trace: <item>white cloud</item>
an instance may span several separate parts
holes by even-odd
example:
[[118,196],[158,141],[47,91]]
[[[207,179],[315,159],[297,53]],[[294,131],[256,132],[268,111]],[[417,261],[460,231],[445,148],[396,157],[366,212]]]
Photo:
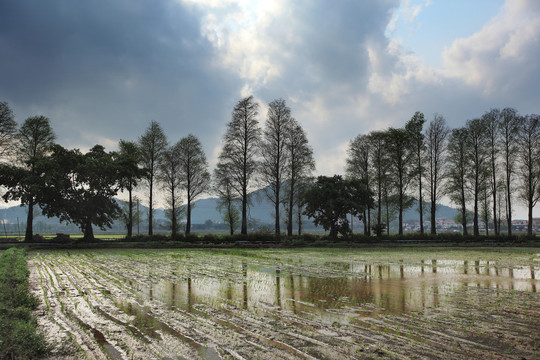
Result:
[[540,55],[540,3],[536,0],[507,0],[499,14],[488,23],[478,32],[466,38],[456,40],[449,48],[445,49],[443,56],[445,76],[462,79],[468,84],[477,87],[486,93],[491,94],[501,90],[508,92],[521,84],[529,75],[538,72],[538,55]]
[[[381,48],[380,44],[372,44],[368,47],[368,51],[371,68],[371,72],[369,80],[369,88],[372,93],[381,95],[387,103],[394,105],[403,101],[403,97],[413,91],[415,82],[422,84],[441,84],[441,77],[437,70],[431,68],[424,64],[420,58],[402,48],[398,41],[390,40],[386,48]],[[394,62],[389,62],[390,58]]]
[[273,78],[277,77],[281,74],[282,68],[279,55],[287,55],[279,51],[279,43],[267,36],[267,30],[275,18],[284,15],[285,2],[280,0],[276,1],[257,1],[241,0],[235,1],[231,0],[223,2],[208,0],[199,1],[195,0],[184,0],[184,2],[202,8],[204,15],[201,20],[201,32],[214,46],[218,50],[220,55],[215,61],[216,65],[235,72],[238,76],[246,81],[248,87],[263,85]]

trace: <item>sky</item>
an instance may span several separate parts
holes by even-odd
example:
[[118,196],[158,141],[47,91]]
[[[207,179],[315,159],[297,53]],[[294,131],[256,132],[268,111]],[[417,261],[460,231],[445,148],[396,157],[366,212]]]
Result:
[[171,145],[190,133],[200,138],[212,169],[221,148],[221,140],[235,103],[251,93],[260,104],[260,123],[264,123],[267,103],[282,97],[306,131],[316,159],[317,174],[330,175],[344,173],[347,145],[356,135],[390,127],[402,127],[417,110],[423,112],[429,122],[435,113],[442,114],[452,128],[463,126],[467,120],[480,116],[492,108],[514,107],[522,114],[539,113],[540,75],[540,0],[365,0],[272,0],[105,0],[83,1],[61,0],[19,0],[0,2],[0,101],[7,101],[20,124],[32,115],[44,115],[50,118],[59,143],[66,147],[87,150],[98,143],[114,151],[120,139],[137,141],[152,119],[160,123]]

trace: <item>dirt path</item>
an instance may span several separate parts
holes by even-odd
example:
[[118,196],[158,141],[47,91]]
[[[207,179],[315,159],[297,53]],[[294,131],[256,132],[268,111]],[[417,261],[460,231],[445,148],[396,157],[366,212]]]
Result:
[[[37,312],[39,323],[55,347],[52,358],[77,359],[83,356],[88,359],[354,359],[362,358],[429,359],[439,358],[456,359],[532,359],[540,357],[540,295],[533,292],[466,286],[444,295],[444,306],[430,306],[418,311],[409,311],[394,315],[382,312],[361,316],[370,307],[344,306],[323,309],[321,314],[309,311],[314,305],[289,294],[277,294],[277,301],[255,295],[268,293],[265,282],[247,279],[248,268],[245,261],[233,256],[208,258],[183,252],[130,252],[107,253],[51,251],[33,253],[29,262],[33,292],[43,301]],[[283,284],[290,274],[292,285],[300,286],[291,274],[304,274],[304,279],[326,273],[336,277],[352,276],[349,271],[333,264],[303,264],[281,264],[276,290],[285,289]],[[204,289],[201,282],[215,281],[221,291],[205,290],[181,303],[176,298],[170,301],[156,295],[156,285],[166,281],[174,288],[167,296],[177,297],[192,293],[192,288]],[[268,259],[249,259],[250,266],[265,269]],[[264,271],[256,272],[249,268],[250,276],[264,276]]]

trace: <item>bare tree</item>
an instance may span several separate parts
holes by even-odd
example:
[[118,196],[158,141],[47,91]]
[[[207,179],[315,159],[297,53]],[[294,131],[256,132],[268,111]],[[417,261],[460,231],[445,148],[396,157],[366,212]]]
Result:
[[508,235],[512,236],[512,184],[515,171],[515,165],[517,154],[518,136],[521,118],[515,109],[510,108],[506,108],[501,111],[501,119],[499,127],[500,134],[505,178],[506,204],[506,214],[508,230]]
[[470,159],[467,152],[467,131],[464,127],[452,130],[448,144],[448,164],[446,176],[448,180],[446,190],[452,202],[456,203],[459,206],[461,215],[460,219],[462,223],[463,231],[463,235],[467,236],[467,212],[466,205],[467,199],[466,178],[467,174],[470,169]]
[[424,234],[423,216],[424,214],[422,189],[423,191],[422,180],[425,172],[424,159],[425,159],[424,155],[426,147],[424,136],[422,132],[425,121],[424,114],[417,111],[407,123],[405,128],[410,137],[413,161],[414,165],[412,166],[413,170],[413,176],[418,187],[418,207],[420,226],[420,233]]
[[223,219],[229,226],[230,235],[233,235],[236,228],[237,228],[240,218],[240,214],[237,203],[239,202],[238,195],[233,186],[232,181],[233,177],[230,173],[231,169],[224,163],[218,163],[217,167],[214,170],[214,191],[218,196],[219,199],[218,204],[218,209],[223,212]]
[[153,234],[153,191],[156,177],[158,170],[158,165],[163,154],[167,147],[167,139],[160,125],[155,121],[151,121],[151,122],[145,133],[139,138],[139,146],[142,166],[146,171],[145,179],[149,188],[149,204],[148,219],[149,223],[148,232],[149,236]]
[[[50,124],[50,120],[44,116],[35,116],[27,118],[19,130],[17,137],[18,141],[17,147],[18,159],[29,172],[29,176],[38,176],[34,173],[37,160],[48,152],[50,147],[55,139],[55,135]],[[26,228],[25,241],[32,241],[33,231],[33,223],[34,209],[36,193],[34,188],[30,185],[27,190],[26,201],[28,207],[27,224]]]
[[208,171],[208,164],[201,144],[198,138],[191,134],[181,139],[177,144],[179,153],[180,165],[180,179],[182,188],[186,191],[187,202],[186,209],[186,213],[187,219],[185,231],[186,235],[190,234],[191,228],[191,218],[192,204],[195,199],[210,188],[210,175]]
[[226,132],[224,136],[224,145],[221,153],[219,157],[219,161],[222,165],[230,168],[231,184],[241,199],[242,206],[241,235],[247,235],[247,210],[249,191],[255,173],[257,169],[257,161],[256,157],[260,148],[260,136],[261,131],[257,120],[258,106],[252,95],[239,101],[235,106],[232,113],[232,120],[228,123]]
[[528,210],[528,225],[527,232],[528,236],[532,236],[533,209],[540,198],[540,115],[527,115],[521,123],[518,140],[519,152],[518,162],[519,166],[517,172],[520,179],[520,196],[527,206]]
[[[355,139],[350,142],[347,151],[348,156],[346,160],[346,172],[349,177],[355,178],[363,180],[369,189],[372,187],[370,173],[370,139],[368,135],[358,135]],[[371,216],[370,209],[372,208],[368,207],[364,211],[362,219],[364,226],[364,235],[369,236],[371,227],[370,220]]]
[[489,185],[491,189],[494,229],[495,235],[499,235],[499,229],[497,209],[497,202],[498,196],[497,196],[499,167],[498,160],[500,149],[499,150],[500,135],[499,128],[501,120],[501,113],[499,109],[492,109],[483,115],[482,119],[485,125],[485,131],[487,139],[487,145],[489,153],[489,170],[490,176],[489,181]]
[[479,214],[479,204],[484,186],[485,188],[489,170],[488,163],[489,155],[487,149],[487,139],[485,131],[485,124],[480,118],[467,121],[466,126],[467,136],[466,140],[467,148],[467,155],[470,160],[470,167],[467,172],[468,186],[473,198],[473,228],[474,236],[479,236],[479,224],[478,220]]
[[430,204],[431,234],[436,234],[436,217],[437,203],[444,195],[443,186],[446,157],[446,153],[447,141],[450,130],[443,116],[435,113],[433,120],[429,124],[425,132],[426,145],[427,149],[427,163],[426,176],[428,188],[428,194],[430,198]]
[[291,115],[290,108],[286,106],[285,100],[281,99],[277,99],[270,103],[261,142],[261,157],[259,173],[263,184],[266,185],[265,192],[268,198],[274,206],[275,225],[274,230],[276,236],[280,237],[280,204],[282,203],[281,194],[281,189],[285,174],[288,161],[288,153],[286,150],[286,134],[290,131]]
[[13,153],[17,130],[17,125],[12,111],[6,102],[0,102],[0,161],[4,161],[7,157]]
[[371,190],[375,192],[377,211],[377,222],[375,226],[379,230],[377,235],[382,235],[381,231],[384,229],[382,209],[383,211],[383,199],[388,193],[386,187],[388,184],[388,162],[389,162],[386,145],[387,139],[386,132],[382,131],[375,131],[377,132],[372,132],[368,135],[369,145],[369,157],[371,158],[370,177],[372,180],[373,186]]
[[403,235],[403,213],[412,203],[408,202],[407,190],[413,178],[412,164],[414,152],[412,152],[411,141],[408,132],[404,129],[390,128],[387,132],[387,145],[389,162],[394,184],[398,197],[398,234]]
[[180,146],[180,141],[173,146],[166,149],[160,154],[158,166],[158,170],[156,174],[156,180],[160,183],[167,194],[166,200],[168,205],[167,213],[170,223],[171,231],[171,235],[173,238],[177,236],[179,229],[179,222],[182,214],[181,199],[181,191],[182,181],[181,177],[182,157]]
[[[308,183],[312,173],[315,169],[315,165],[312,148],[309,146],[306,134],[301,126],[295,119],[291,119],[289,129],[286,134],[286,139],[287,163],[285,171],[288,183],[288,188],[286,200],[287,226],[287,232],[288,236],[292,236],[293,218],[294,206],[301,210],[303,206],[303,184]],[[299,223],[299,233],[301,226],[301,214],[298,219]]]

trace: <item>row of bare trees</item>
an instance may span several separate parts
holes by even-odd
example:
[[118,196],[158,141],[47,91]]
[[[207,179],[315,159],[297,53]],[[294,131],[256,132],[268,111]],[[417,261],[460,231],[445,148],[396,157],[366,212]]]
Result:
[[[153,235],[153,218],[155,198],[154,197],[156,185],[160,185],[166,194],[167,209],[166,214],[169,220],[171,232],[173,237],[179,233],[182,212],[185,211],[186,219],[185,234],[191,234],[191,216],[193,202],[203,193],[210,189],[210,175],[206,158],[202,145],[197,137],[191,134],[181,139],[173,145],[169,145],[166,136],[158,122],[152,121],[146,131],[139,139],[138,143],[121,141],[120,148],[133,153],[137,157],[141,167],[144,171],[142,177],[148,187],[148,202],[149,206],[148,219],[148,234]],[[128,188],[129,195],[128,238],[131,234],[132,214],[133,205],[131,192]],[[181,201],[185,195],[186,205]],[[132,180],[137,181],[136,176]]]
[[508,234],[512,234],[512,206],[516,196],[528,209],[528,234],[532,236],[532,221],[533,209],[540,197],[540,117],[536,115],[521,116],[514,108],[491,109],[479,118],[467,121],[463,127],[454,129],[448,127],[443,116],[436,113],[424,131],[425,118],[422,113],[416,112],[403,128],[390,128],[384,131],[374,131],[366,135],[360,135],[350,142],[347,160],[347,176],[364,179],[375,194],[375,215],[368,208],[364,217],[365,233],[369,235],[372,228],[378,235],[389,230],[389,224],[397,213],[399,234],[403,233],[403,211],[413,204],[413,198],[419,202],[420,233],[424,233],[424,197],[426,192],[430,209],[431,233],[436,234],[436,205],[445,195],[458,206],[460,211],[459,219],[466,235],[468,221],[473,220],[473,235],[480,235],[479,217],[486,225],[486,234],[490,234],[488,223],[493,222],[495,235],[500,235],[502,217],[506,218]]
[[[301,227],[302,206],[302,193],[314,168],[313,153],[303,129],[291,115],[291,110],[282,99],[272,101],[268,106],[268,113],[264,129],[259,126],[258,118],[259,104],[255,102],[252,95],[239,101],[234,107],[231,120],[223,137],[223,145],[214,174],[212,184],[207,162],[200,141],[193,135],[189,135],[172,146],[168,146],[166,136],[158,123],[153,121],[137,143],[121,141],[120,150],[138,157],[141,167],[145,170],[143,178],[148,188],[149,218],[149,235],[153,234],[152,220],[155,188],[157,183],[166,192],[167,212],[173,237],[178,233],[180,217],[186,216],[185,234],[190,234],[192,204],[201,194],[213,192],[218,195],[220,209],[232,235],[239,224],[242,234],[247,234],[248,224],[248,211],[251,193],[255,188],[264,187],[268,197],[275,207],[275,234],[280,235],[280,208],[284,207],[287,217],[287,233],[292,236],[293,214],[297,213],[297,220]],[[132,219],[131,185],[129,188],[129,219]],[[186,204],[182,204],[182,196],[185,196]],[[134,176],[133,187],[138,182]],[[128,236],[130,236],[130,226],[128,221]]]
[[[235,106],[223,140],[223,145],[214,174],[215,182],[215,189],[221,200],[221,206],[224,211],[224,219],[229,223],[231,235],[239,221],[241,225],[241,234],[247,234],[247,215],[250,191],[257,187],[264,187],[267,197],[274,204],[275,234],[280,236],[280,208],[284,207],[287,218],[287,235],[292,235],[294,213],[296,213],[300,233],[303,203],[302,194],[315,167],[312,150],[302,127],[291,115],[291,111],[282,98],[269,103],[264,129],[259,126],[258,117],[259,105],[251,95],[239,101]],[[240,211],[236,206],[240,202]]]

